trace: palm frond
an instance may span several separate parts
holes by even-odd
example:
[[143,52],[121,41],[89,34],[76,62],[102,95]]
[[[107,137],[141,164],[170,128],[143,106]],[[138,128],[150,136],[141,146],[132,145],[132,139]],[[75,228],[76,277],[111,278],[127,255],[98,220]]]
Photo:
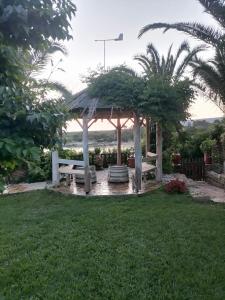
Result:
[[174,79],[175,81],[180,79],[183,75],[186,69],[193,61],[197,59],[197,54],[205,50],[206,48],[206,46],[202,45],[196,47],[187,54],[182,61],[178,67],[174,75]]
[[205,11],[206,12],[212,16],[222,27],[225,27],[225,6],[224,1],[218,0],[198,0],[200,4],[204,7]]
[[160,68],[160,57],[159,53],[155,47],[151,42],[147,47],[147,54],[150,54],[152,58],[152,63],[154,63],[155,68],[156,72],[159,72]]
[[[213,101],[218,103],[218,101],[224,104],[225,104],[225,87],[223,83],[224,83],[225,78],[215,66],[215,65],[210,64],[200,60],[199,60],[194,63],[193,64],[194,72],[194,76],[198,76],[203,84],[205,85],[205,89],[207,90],[208,88],[209,92],[209,96]],[[225,64],[224,67],[225,69]]]
[[134,57],[134,60],[138,61],[139,65],[144,69],[145,74],[153,73],[152,72],[152,62],[148,57],[148,56],[143,54],[139,54]]
[[179,23],[170,24],[166,23],[156,23],[147,25],[143,27],[140,31],[138,36],[139,38],[145,33],[150,30],[163,29],[164,29],[164,33],[171,29],[174,29],[179,31],[184,32],[195,38],[199,40],[201,40],[209,44],[214,45],[221,43],[223,39],[223,32],[212,27],[203,25],[199,23],[194,22],[192,23],[186,23],[183,22]]
[[39,88],[45,89],[46,90],[59,92],[63,97],[66,101],[70,101],[72,99],[73,95],[73,93],[64,85],[62,83],[50,81],[45,80],[41,80],[40,82],[39,80]]
[[30,52],[29,62],[32,66],[33,68],[33,72],[32,72],[34,76],[39,74],[39,73],[43,71],[50,61],[53,54],[54,54],[57,52],[59,52],[63,54],[63,55],[67,55],[68,54],[66,49],[64,45],[61,44],[56,42],[52,42],[48,48],[43,51],[37,50]]

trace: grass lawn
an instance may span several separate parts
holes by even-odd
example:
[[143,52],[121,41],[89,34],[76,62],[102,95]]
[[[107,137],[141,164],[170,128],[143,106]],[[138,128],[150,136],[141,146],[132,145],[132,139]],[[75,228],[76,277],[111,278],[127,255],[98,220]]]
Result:
[[194,203],[188,195],[167,195],[160,191],[141,197],[117,198],[78,198],[71,196],[66,196],[46,191],[42,191],[10,196],[0,196],[0,299],[33,299],[119,299],[205,299],[225,299],[225,206]]

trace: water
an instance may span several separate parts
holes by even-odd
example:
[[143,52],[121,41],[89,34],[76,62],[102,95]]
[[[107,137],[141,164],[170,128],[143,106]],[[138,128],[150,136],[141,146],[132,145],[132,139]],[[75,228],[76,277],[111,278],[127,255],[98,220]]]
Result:
[[[101,150],[106,151],[112,151],[117,149],[117,143],[115,142],[107,143],[103,143],[89,142],[89,150],[92,151],[96,148],[101,148]],[[82,152],[83,151],[82,144],[83,143],[79,142],[75,144],[67,144],[62,148],[67,149],[74,150],[78,152]],[[134,145],[132,141],[128,142],[123,142],[121,146],[122,150],[129,149],[134,147]]]

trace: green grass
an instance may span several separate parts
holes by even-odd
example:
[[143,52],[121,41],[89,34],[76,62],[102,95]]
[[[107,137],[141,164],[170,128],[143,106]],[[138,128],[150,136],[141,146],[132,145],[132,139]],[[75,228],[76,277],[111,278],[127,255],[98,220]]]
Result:
[[194,203],[188,195],[167,195],[159,191],[142,197],[120,198],[78,198],[71,196],[66,196],[46,191],[0,197],[0,299],[63,299],[174,299],[211,299],[225,299],[225,206]]

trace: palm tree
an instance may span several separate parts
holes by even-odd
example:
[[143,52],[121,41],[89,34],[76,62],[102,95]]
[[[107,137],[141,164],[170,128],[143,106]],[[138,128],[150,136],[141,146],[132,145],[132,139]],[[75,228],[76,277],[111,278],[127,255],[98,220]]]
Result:
[[[56,42],[52,42],[49,47],[43,50],[32,50],[27,52],[26,55],[27,66],[26,70],[27,78],[31,79],[34,89],[38,91],[42,96],[42,98],[45,98],[45,93],[48,91],[55,91],[60,93],[65,99],[69,99],[72,97],[72,93],[61,83],[52,81],[51,78],[53,74],[57,71],[64,71],[60,66],[61,61],[62,63],[62,58],[55,63],[52,58],[55,53],[59,52],[65,56],[67,55],[67,51],[65,47],[61,44]],[[51,67],[50,71],[47,78],[48,79],[39,79],[40,76],[49,64]]]
[[140,30],[139,34],[139,38],[145,33],[150,30],[160,29],[164,29],[164,33],[171,29],[175,29],[186,33],[193,37],[206,43],[214,47],[216,53],[213,59],[206,63],[202,61],[198,61],[192,66],[196,69],[195,74],[203,81],[203,85],[209,97],[218,107],[224,111],[225,99],[225,89],[223,88],[224,82],[225,76],[224,78],[225,63],[224,59],[225,49],[225,1],[217,0],[197,0],[202,5],[206,12],[214,18],[218,24],[218,28],[213,27],[204,25],[196,22],[191,23],[183,22],[171,24],[165,23],[156,23],[147,25]]
[[[149,44],[147,47],[147,54],[136,55],[134,59],[139,62],[143,69],[145,78],[151,85],[151,81],[155,79],[159,79],[162,81],[167,82],[172,86],[177,82],[183,80],[185,72],[189,66],[193,65],[196,60],[197,62],[197,54],[206,48],[203,46],[198,46],[191,50],[189,45],[187,42],[183,42],[180,46],[175,55],[172,54],[172,44],[168,51],[167,56],[161,56],[153,44]],[[157,161],[157,180],[161,182],[162,176],[162,147],[163,141],[162,130],[162,126],[161,122],[157,122],[156,129],[156,141],[157,139],[156,148],[156,152],[158,156]],[[163,110],[168,108],[165,108],[161,105]],[[158,110],[156,108],[156,115]]]
[[222,46],[224,47],[225,37],[225,5],[224,1],[218,0],[196,0],[201,4],[205,10],[205,12],[212,16],[215,19],[219,26],[217,29],[212,26],[208,26],[201,24],[197,22],[181,22],[172,24],[166,23],[157,23],[149,24],[145,26],[140,30],[139,34],[139,38],[145,33],[150,30],[160,29],[164,29],[164,32],[166,32],[170,29],[175,29],[186,33],[197,39],[202,41],[213,46],[213,47]]
[[202,45],[195,48],[191,50],[188,42],[184,41],[180,46],[175,55],[172,54],[172,45],[170,46],[166,57],[163,54],[161,57],[158,51],[152,43],[147,46],[147,55],[145,54],[136,55],[134,58],[141,66],[143,68],[145,77],[150,80],[153,77],[160,77],[172,83],[177,81],[184,77],[185,72],[190,65],[197,59],[197,54],[205,49],[206,47]]
[[225,103],[225,84],[224,86],[225,80],[225,51],[218,48],[217,47],[214,59],[212,59],[207,62],[197,59],[192,63],[194,70],[194,77],[198,76],[202,83],[202,89],[205,94],[217,104],[217,105],[224,113]]

